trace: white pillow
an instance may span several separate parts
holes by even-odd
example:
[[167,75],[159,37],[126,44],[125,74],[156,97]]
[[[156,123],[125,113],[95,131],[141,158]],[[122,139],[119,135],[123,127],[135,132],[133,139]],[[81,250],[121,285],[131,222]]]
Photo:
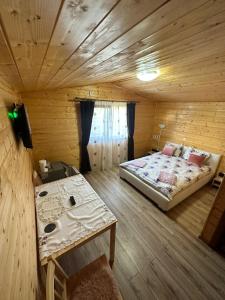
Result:
[[191,147],[184,147],[183,151],[182,156],[185,160],[189,160],[188,159],[190,155],[193,151],[193,148]]

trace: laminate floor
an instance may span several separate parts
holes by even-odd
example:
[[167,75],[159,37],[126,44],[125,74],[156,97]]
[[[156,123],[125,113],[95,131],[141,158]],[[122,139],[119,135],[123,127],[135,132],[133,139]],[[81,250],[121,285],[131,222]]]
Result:
[[168,217],[172,219],[187,230],[192,234],[197,237],[199,237],[202,231],[207,218],[214,201],[217,189],[212,187],[208,184],[196,192],[166,213]]
[[[146,198],[126,182],[119,178],[118,173],[118,169],[102,172],[90,172],[86,177],[92,186],[118,218],[118,222],[116,240],[116,254],[113,270],[124,299],[183,299],[225,299],[225,260],[215,252],[209,248],[201,241],[190,234],[175,222],[169,218],[156,207]],[[68,273],[72,274],[91,261],[100,255],[104,253],[108,254],[109,246],[109,236],[106,232],[104,235],[84,246],[61,257],[60,262]]]

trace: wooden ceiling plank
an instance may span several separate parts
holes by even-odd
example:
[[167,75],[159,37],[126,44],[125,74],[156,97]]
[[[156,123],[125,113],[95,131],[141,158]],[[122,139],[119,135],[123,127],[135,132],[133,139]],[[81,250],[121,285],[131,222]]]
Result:
[[[207,64],[206,60],[205,68],[199,69],[197,69],[198,65],[198,60],[196,60],[196,66],[190,66],[191,62],[191,57],[190,59],[184,62],[179,62],[171,67],[166,68],[165,66],[161,66],[164,68],[162,68],[164,73],[161,73],[160,77],[153,81],[154,82],[149,82],[148,85],[150,85],[155,82],[156,82],[157,85],[161,79],[164,80],[171,77],[176,77],[176,74],[181,74],[180,77],[181,78],[188,75],[192,76],[196,76],[196,71],[200,73],[204,73],[204,70],[208,70],[205,73],[207,76],[207,73],[220,72],[222,73],[224,70],[224,65],[222,64],[217,63],[213,66]],[[125,82],[129,80],[136,77],[136,73],[135,68],[133,68],[129,70],[124,71],[126,70],[121,69],[122,74],[120,75],[116,74],[115,76],[104,77],[105,82],[107,80],[113,82],[119,82],[117,83]],[[218,55],[218,54],[214,52],[213,56]],[[101,76],[98,80],[103,80]],[[211,55],[210,59],[213,60],[213,58]],[[97,80],[98,79],[96,77],[95,80]],[[187,67],[187,71],[186,73],[186,69]],[[170,63],[167,64],[170,65]]]
[[[190,38],[189,41],[183,41],[173,45],[156,53],[151,54],[151,57],[147,56],[140,61],[132,61],[129,63],[123,65],[119,65],[111,66],[112,71],[107,73],[108,72],[96,72],[97,76],[94,76],[95,79],[102,78],[106,79],[107,77],[113,80],[112,74],[119,81],[118,73],[123,72],[125,76],[125,72],[132,71],[135,73],[139,66],[148,64],[150,60],[152,65],[157,66],[161,69],[163,74],[163,69],[166,66],[172,66],[171,62],[176,61],[182,62],[183,60],[186,65],[190,61],[194,62],[199,60],[210,55],[218,53],[218,51],[223,51],[225,44],[225,40],[223,34],[221,37],[221,33],[225,30],[225,23],[221,23],[218,34],[217,33],[218,29],[214,27],[208,31],[207,31],[196,36],[196,41],[194,38]],[[86,80],[91,79],[91,76],[86,76]],[[210,48],[208,51],[207,45],[210,44]]]
[[[164,73],[166,74],[161,74],[160,77],[152,82],[147,83],[149,87],[153,85],[151,84],[160,84],[160,82],[161,78],[165,85],[165,81],[167,74],[174,74],[185,71],[185,67],[189,67],[190,74],[194,75],[192,71],[194,69],[191,69],[193,65],[198,65],[199,61],[199,56],[195,58],[191,55],[190,54],[188,58],[186,55],[186,58],[182,60],[176,62],[176,64],[172,62],[174,62],[174,58],[173,56],[171,60],[167,61],[168,69],[161,63],[162,69],[162,71],[164,67]],[[122,68],[120,68],[122,75],[106,76],[106,74],[104,74],[104,80],[103,77],[98,78],[96,75],[94,79],[88,79],[88,82],[96,83],[97,82],[108,81],[121,83],[121,81],[126,81],[130,79],[130,77],[136,77],[136,66],[135,66],[129,70],[125,70]],[[212,55],[207,59],[213,60],[214,56],[217,60],[220,54],[217,49],[212,49],[210,50],[215,50],[211,53],[206,53],[207,56]],[[217,63],[218,68],[218,72],[223,70],[223,65],[219,65],[219,63]],[[79,85],[82,80],[81,78],[81,80],[76,82],[76,85]],[[140,85],[142,85],[142,83],[136,79],[136,82]],[[176,71],[176,67],[178,67],[178,71]],[[85,81],[83,81],[83,84],[85,84]],[[85,78],[86,82],[87,84],[87,78],[86,80]],[[221,52],[221,49],[218,50]],[[207,60],[204,61],[207,62]]]
[[160,88],[162,89],[155,89],[143,88],[140,90],[145,91],[151,91],[151,93],[155,93],[157,95],[161,95],[164,93],[171,93],[170,98],[171,98],[177,94],[189,95],[202,96],[207,96],[208,94],[212,94],[212,96],[215,92],[215,99],[219,96],[220,100],[214,100],[217,101],[224,101],[224,82],[223,82],[219,84],[212,85],[210,91],[208,88],[208,84],[200,86],[194,87],[190,90],[190,88],[180,87],[171,87],[170,89],[166,89]]
[[[205,64],[204,68],[203,68],[197,63],[195,64],[197,65],[192,68],[188,68],[186,69],[184,65],[183,69],[181,65],[179,65],[176,69],[176,64],[173,68],[172,72],[169,73],[161,76],[158,78],[159,82],[157,84],[157,81],[152,81],[152,84],[158,85],[160,81],[165,82],[163,81],[168,80],[168,82],[179,81],[188,81],[194,78],[194,80],[198,80],[198,78],[207,78],[205,79],[219,75],[224,76],[225,67],[224,62],[225,61],[223,58],[223,62],[221,65],[219,61],[215,64]],[[136,81],[136,75],[132,73],[128,80],[132,79]],[[125,78],[124,80],[116,81],[119,83],[125,82],[127,81]],[[149,83],[144,83],[147,84],[149,87]],[[211,60],[208,61],[211,62]]]
[[[136,88],[138,88],[142,90],[150,90],[154,92],[160,92],[170,90],[191,90],[199,88],[199,89],[204,86],[207,86],[208,82],[194,82],[187,84],[186,85],[181,82],[167,83],[162,82],[162,84],[158,84],[157,86],[153,86],[149,87],[148,85],[138,85],[131,81],[132,82],[127,83],[123,83],[122,87],[123,86],[132,86]],[[224,80],[219,79],[221,80],[216,80],[212,81],[211,86],[211,87],[215,87],[224,84]]]
[[101,52],[106,48],[113,42],[126,33],[130,31],[133,27],[144,19],[162,5],[169,0],[156,0],[152,1],[146,0],[141,1],[129,0],[121,1],[112,11],[108,16],[100,25],[81,46],[65,65],[62,66],[59,71],[54,78],[58,78],[60,80],[81,66]]
[[[225,9],[224,0],[201,0],[197,1],[173,0],[148,1],[126,0],[95,1],[87,0],[33,0],[1,0],[0,5],[3,30],[0,30],[0,85],[6,89],[33,90],[36,82],[38,89],[45,87],[50,88],[96,84],[108,82],[135,92],[156,101],[191,101],[225,101],[224,87],[225,81],[225,35]],[[136,70],[145,66],[159,68],[161,72],[160,77],[151,82],[142,82],[136,79]],[[65,98],[62,91],[57,102]],[[221,110],[219,118],[223,119],[224,110]]]
[[[184,50],[189,49],[188,51],[192,53],[194,52],[192,45],[199,47],[206,47],[209,43],[212,49],[212,45],[211,43],[219,45],[221,49],[225,49],[223,43],[220,44],[221,38],[225,29],[225,13],[222,14],[220,14],[220,18],[215,19],[211,26],[210,24],[207,31],[206,28],[204,31],[184,39],[177,39],[177,43],[173,40],[170,46],[158,48],[154,53],[152,48],[149,50],[151,54],[147,55],[143,57],[138,57],[135,61],[135,53],[130,57],[126,58],[121,61],[120,62],[118,58],[116,62],[110,64],[110,73],[109,70],[109,64],[105,69],[103,64],[103,68],[94,68],[95,77],[104,77],[108,76],[113,73],[120,73],[125,70],[130,68],[130,64],[131,65],[135,66],[136,70],[140,66],[148,64],[150,66],[162,68],[163,64],[163,60],[168,58],[170,54],[171,56],[179,58],[179,54],[184,57]],[[85,77],[88,81],[89,78],[88,73],[85,73]],[[121,69],[124,65],[125,69]],[[167,55],[167,57],[162,55]],[[91,73],[90,77],[90,79],[92,75]],[[95,75],[98,74],[98,76]]]
[[[83,74],[87,77],[89,73],[99,74],[102,68],[108,68],[112,70],[114,64],[126,64],[133,60],[134,60],[143,56],[148,52],[152,52],[157,49],[162,49],[169,45],[173,44],[177,41],[179,33],[179,40],[181,41],[188,37],[205,30],[220,22],[219,18],[216,14],[220,13],[220,17],[224,19],[224,13],[221,14],[221,2],[218,1],[215,6],[214,1],[209,1],[202,6],[197,10],[195,10],[183,17],[169,24],[161,30],[142,40],[136,43],[130,47],[120,52],[114,56],[99,64],[97,66]],[[206,15],[209,15],[210,12],[211,16],[206,20]],[[118,67],[115,65],[116,69]]]
[[[117,39],[98,54],[87,62],[79,69],[71,73],[68,77],[64,78],[63,82],[67,81],[68,82],[74,78],[79,77],[89,68],[93,68],[97,64],[109,58],[127,48],[140,40],[145,38],[151,34],[158,31],[164,27],[169,23],[175,20],[189,12],[203,5],[206,1],[196,1],[192,0],[187,2],[183,0],[175,0],[168,2],[159,9],[139,23],[130,30]],[[59,83],[60,75],[59,72],[53,80],[54,83]]]
[[19,0],[1,0],[0,6],[2,18],[14,57],[23,81],[26,88],[33,88],[35,82],[41,66],[43,59],[54,25],[54,23],[62,0],[32,0],[34,1],[26,0],[21,1]]
[[[135,54],[135,51],[133,52],[134,54],[125,58],[121,59],[120,60],[117,56],[117,60],[113,58],[114,59],[109,61],[106,65],[104,63],[101,67],[99,66],[93,70],[95,74],[101,75],[101,73],[109,75],[108,74],[107,72],[110,68],[111,72],[115,69],[119,70],[118,69],[118,65],[121,72],[121,67],[125,66],[129,66],[131,63],[137,67],[143,65],[147,63],[149,68],[153,67],[154,68],[159,67],[159,68],[163,66],[163,53],[169,54],[170,52],[174,54],[174,56],[176,56],[176,52],[181,52],[182,54],[182,47],[187,49],[187,45],[185,45],[186,39],[179,38],[179,44],[176,44],[174,39],[172,37],[172,44],[171,42],[172,47],[163,47],[163,44],[167,41],[165,40],[164,40],[156,46],[159,46],[156,48],[154,46],[149,49],[150,55],[146,53],[146,56],[142,55],[144,54],[141,50],[141,54]],[[85,76],[88,81],[88,75],[92,72],[90,71],[86,73],[85,72]],[[217,29],[222,32],[223,28],[222,27]],[[154,48],[156,49],[157,52],[154,52]],[[212,38],[216,40],[216,36]],[[191,28],[190,31],[190,36],[191,34]],[[211,26],[208,27],[211,28]],[[181,44],[184,43],[184,45]],[[223,17],[224,19],[224,14]],[[191,39],[193,38],[192,36]]]
[[21,78],[16,65],[13,59],[12,55],[11,50],[8,45],[7,39],[4,33],[4,28],[3,30],[1,19],[0,20],[0,71],[0,76],[1,88],[11,89],[15,91],[16,91],[20,90],[24,88]]
[[51,40],[38,80],[38,88],[41,88],[58,70],[76,50],[89,35],[107,15],[110,10],[120,1],[116,0],[107,1],[103,0],[97,0],[93,2],[93,0],[74,1],[66,0],[64,4],[58,21]]
[[[170,88],[168,89],[175,88],[193,88],[196,86],[200,87],[202,85],[206,85],[210,82],[212,86],[216,84],[221,82],[223,83],[225,82],[224,77],[225,73],[225,69],[224,71],[221,75],[221,73],[213,74],[205,78],[203,74],[202,78],[201,78],[193,76],[193,78],[190,77],[185,80],[183,79],[172,80],[168,80],[168,78],[165,79],[168,81],[164,82],[163,80],[157,84],[153,85],[151,85],[151,89],[153,90],[155,89],[160,90],[160,85],[163,84],[163,89]],[[136,80],[132,79],[128,82],[130,86],[135,86],[135,81]],[[149,88],[149,85],[145,84],[147,85],[138,85],[143,88],[142,89],[146,87]],[[126,83],[122,83],[120,84],[124,84]]]
[[190,100],[197,101],[225,101],[224,88],[224,82],[219,82],[208,84],[199,85],[187,88],[178,86],[179,85],[173,86],[168,86],[165,91],[165,85],[163,81],[163,84],[159,83],[157,88],[153,88],[149,85],[143,86],[136,81],[134,82],[129,82],[126,84],[120,85],[118,82],[117,85],[121,87],[129,90],[134,91],[139,94],[146,97],[147,96],[149,100],[156,101],[192,101]]

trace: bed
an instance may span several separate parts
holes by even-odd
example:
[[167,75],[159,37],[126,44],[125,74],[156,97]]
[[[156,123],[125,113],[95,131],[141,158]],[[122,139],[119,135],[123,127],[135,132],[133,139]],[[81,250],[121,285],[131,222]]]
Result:
[[[164,211],[167,211],[182,201],[208,183],[214,176],[221,157],[219,154],[211,153],[207,161],[200,166],[190,162],[182,156],[168,156],[160,152],[158,152],[153,154],[120,164],[120,177],[130,183],[148,197]],[[176,179],[176,183],[161,182],[158,175],[167,172],[174,172]],[[185,151],[191,147],[185,147]]]

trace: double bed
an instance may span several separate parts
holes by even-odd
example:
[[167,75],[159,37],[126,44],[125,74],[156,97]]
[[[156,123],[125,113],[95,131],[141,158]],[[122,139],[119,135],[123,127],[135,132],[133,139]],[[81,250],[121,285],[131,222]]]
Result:
[[[162,210],[167,211],[179,203],[209,182],[214,176],[220,160],[220,155],[212,153],[210,153],[208,160],[200,166],[194,163],[190,162],[182,156],[169,156],[162,153],[164,152],[159,152],[120,164],[120,177],[126,180],[157,204]],[[161,181],[162,174],[164,175],[169,173],[172,174],[173,178],[175,178],[176,182]]]

